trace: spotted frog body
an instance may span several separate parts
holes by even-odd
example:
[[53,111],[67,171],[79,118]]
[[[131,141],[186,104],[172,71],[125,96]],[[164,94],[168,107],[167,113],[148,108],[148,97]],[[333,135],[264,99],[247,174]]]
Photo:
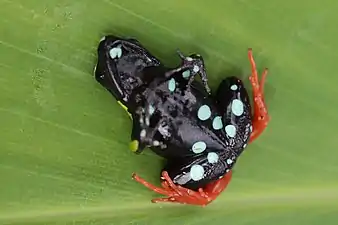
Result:
[[[150,85],[135,93],[135,97],[131,98],[135,107],[135,113],[132,113],[133,121],[132,140],[137,140],[140,144],[136,151],[140,152],[145,147],[150,147],[155,152],[168,160],[168,165],[164,168],[175,183],[193,189],[199,188],[229,172],[235,163],[238,157],[246,146],[250,136],[252,126],[248,96],[242,82],[233,77],[225,80],[216,99],[223,103],[219,104],[215,99],[195,87],[191,87],[189,92],[185,84],[186,82],[182,77],[182,73],[177,72],[168,78],[155,77],[153,81],[155,86]],[[230,86],[237,87],[233,91]],[[220,104],[225,107],[220,109]]]
[[[176,68],[168,68],[156,58],[149,53],[139,42],[133,39],[124,39],[112,36],[106,36],[99,44],[98,52],[99,58],[95,73],[97,81],[113,94],[116,99],[125,107],[134,122],[131,134],[131,149],[139,154],[147,147],[157,154],[167,159],[167,164],[162,172],[162,189],[153,186],[136,175],[133,177],[138,181],[154,191],[168,196],[165,201],[204,205],[210,202],[229,182],[232,168],[247,145],[253,132],[253,118],[248,93],[242,81],[234,76],[224,79],[219,86],[215,95],[212,94],[207,82],[207,77],[203,58],[199,55],[191,55],[187,57],[178,51],[182,64]],[[194,79],[198,73],[201,77],[203,82],[199,82]],[[198,195],[189,200],[191,193]]]

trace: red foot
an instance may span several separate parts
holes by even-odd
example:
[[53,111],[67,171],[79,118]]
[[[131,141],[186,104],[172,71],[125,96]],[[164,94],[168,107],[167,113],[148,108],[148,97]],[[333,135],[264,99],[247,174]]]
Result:
[[133,179],[142,184],[146,187],[152,190],[157,193],[167,196],[166,198],[159,198],[151,200],[153,203],[164,202],[170,202],[183,204],[198,205],[203,207],[207,205],[215,199],[227,186],[230,180],[232,175],[232,171],[228,172],[224,177],[207,185],[204,189],[200,188],[196,191],[191,190],[175,184],[173,182],[166,171],[163,171],[161,179],[163,180],[161,184],[163,187],[157,187],[149,183],[137,175],[133,173]]
[[267,108],[264,99],[264,85],[268,71],[267,67],[264,69],[261,80],[259,83],[255,62],[252,53],[252,49],[249,49],[248,54],[249,60],[251,65],[252,73],[249,79],[252,85],[253,89],[254,106],[253,119],[252,121],[253,125],[253,130],[251,134],[249,142],[251,143],[254,140],[260,136],[267,126],[270,120],[270,116],[268,114]]

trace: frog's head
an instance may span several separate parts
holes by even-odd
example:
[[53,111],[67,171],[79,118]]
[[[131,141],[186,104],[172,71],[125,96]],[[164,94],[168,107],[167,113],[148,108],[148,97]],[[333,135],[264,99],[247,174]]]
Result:
[[105,88],[118,100],[126,104],[133,90],[142,85],[144,81],[141,73],[146,66],[153,67],[161,65],[161,62],[156,58],[135,39],[125,38],[112,35],[107,35],[101,39],[97,48],[97,64],[94,69],[95,79]]

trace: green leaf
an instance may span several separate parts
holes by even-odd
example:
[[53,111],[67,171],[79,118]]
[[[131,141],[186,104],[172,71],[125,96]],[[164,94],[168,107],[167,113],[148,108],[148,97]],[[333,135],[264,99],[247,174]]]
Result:
[[[338,38],[337,19],[338,3],[329,0],[317,1],[273,1],[259,0],[253,1],[217,0],[213,1],[179,0],[166,1],[144,0],[84,0],[80,1],[64,0],[37,1],[31,0],[1,0],[0,5],[0,179],[0,224],[120,224],[124,225],[157,224],[248,224],[252,225],[317,224],[334,225],[338,220],[338,160],[337,146],[338,102],[336,98],[338,78],[336,74]],[[236,165],[232,182],[216,201],[204,208],[172,204],[151,204],[150,199],[159,197],[131,179],[131,173],[136,172],[149,181],[158,184],[163,160],[148,150],[138,156],[128,150],[131,127],[130,119],[109,93],[94,80],[92,72],[96,62],[96,49],[101,36],[111,34],[135,37],[168,65],[175,66],[180,61],[176,53],[177,47],[186,54],[198,53],[204,56],[212,88],[215,89],[222,79],[231,75],[241,76],[247,84],[250,70],[246,49],[252,48],[259,72],[265,67],[269,68],[266,91],[266,99],[271,119],[269,127],[258,140],[251,144]]]

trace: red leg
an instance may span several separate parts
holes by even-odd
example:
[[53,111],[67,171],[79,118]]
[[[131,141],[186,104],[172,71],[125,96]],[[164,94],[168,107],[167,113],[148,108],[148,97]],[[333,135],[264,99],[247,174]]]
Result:
[[254,105],[253,109],[254,109],[252,122],[253,124],[253,130],[250,137],[250,143],[254,140],[260,136],[267,126],[270,120],[270,116],[268,114],[267,108],[264,99],[264,85],[268,71],[267,68],[263,72],[261,81],[259,83],[258,75],[254,59],[252,54],[252,50],[250,49],[249,48],[248,55],[251,66],[252,73],[250,77],[249,78],[252,85],[253,91]]
[[152,199],[152,203],[156,203],[167,202],[176,202],[175,198],[155,198],[157,199]]
[[167,190],[163,183],[163,186],[162,184],[163,188],[157,187],[151,184],[140,177],[136,174],[134,173],[132,176],[132,178],[146,187],[152,190],[157,193],[164,195],[166,195],[170,194],[169,189],[169,187]]
[[216,181],[209,184],[203,189],[201,188],[197,191],[191,190],[175,184],[173,182],[165,170],[162,174],[162,187],[157,187],[149,183],[135,174],[133,174],[133,178],[138,182],[157,193],[167,196],[167,198],[157,198],[152,200],[153,203],[165,202],[169,202],[185,204],[205,206],[217,198],[218,195],[225,189],[229,182],[231,178],[232,172],[228,172],[224,177]]
[[211,199],[216,199],[216,198],[219,194],[223,192],[223,191],[228,185],[232,177],[232,171],[230,170],[229,172],[225,174],[225,176],[207,185],[204,189],[205,192],[209,194],[209,197],[213,198]]
[[263,97],[264,95],[264,86],[267,74],[268,74],[268,70],[266,67],[263,72],[262,77],[260,83],[259,87],[260,85],[260,91]]

